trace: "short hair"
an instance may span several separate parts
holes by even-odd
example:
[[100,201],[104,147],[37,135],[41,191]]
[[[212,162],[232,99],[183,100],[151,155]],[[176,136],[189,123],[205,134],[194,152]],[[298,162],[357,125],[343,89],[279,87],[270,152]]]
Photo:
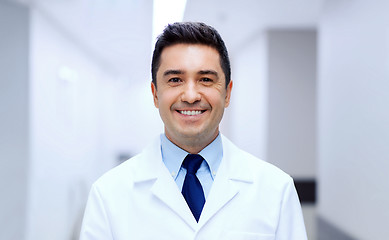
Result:
[[158,36],[155,46],[152,59],[151,69],[152,77],[152,81],[157,88],[156,76],[158,70],[160,66],[160,60],[163,49],[170,46],[181,43],[188,44],[200,44],[209,46],[217,50],[219,54],[221,67],[224,73],[227,87],[231,79],[231,75],[230,62],[227,49],[224,42],[221,37],[219,33],[212,27],[204,23],[198,22],[177,22],[179,23],[170,24],[165,28],[162,34]]

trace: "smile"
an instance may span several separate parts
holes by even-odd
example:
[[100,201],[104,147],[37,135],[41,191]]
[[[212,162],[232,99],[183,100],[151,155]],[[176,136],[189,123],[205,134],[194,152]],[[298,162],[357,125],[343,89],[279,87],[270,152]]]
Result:
[[191,111],[177,111],[180,113],[184,115],[192,116],[201,114],[202,113],[204,112],[199,110],[198,110],[195,110]]

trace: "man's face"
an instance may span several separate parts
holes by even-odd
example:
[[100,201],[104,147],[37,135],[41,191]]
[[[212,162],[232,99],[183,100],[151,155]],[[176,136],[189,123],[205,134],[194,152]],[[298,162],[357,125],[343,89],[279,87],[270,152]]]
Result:
[[160,62],[160,66],[157,72],[157,88],[152,83],[152,89],[155,105],[159,110],[160,114],[165,126],[165,134],[172,142],[179,146],[195,142],[200,145],[208,145],[218,135],[219,129],[219,124],[223,116],[224,110],[229,104],[232,85],[232,80],[226,88],[225,76],[220,64],[220,58],[218,52],[213,48],[205,45],[195,44],[176,44],[165,48],[162,52]]

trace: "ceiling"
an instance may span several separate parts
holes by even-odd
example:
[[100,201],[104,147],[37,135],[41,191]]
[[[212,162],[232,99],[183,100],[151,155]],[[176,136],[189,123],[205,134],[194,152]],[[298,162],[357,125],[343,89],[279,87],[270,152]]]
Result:
[[[76,41],[101,62],[105,62],[108,68],[120,75],[126,75],[146,64],[148,66],[150,61],[152,38],[152,20],[153,0],[13,0],[27,5],[43,15],[68,37]],[[313,28],[317,25],[323,0],[244,0],[240,1],[232,0],[188,0],[184,17],[184,21],[203,21],[215,27],[222,35],[230,51],[235,51],[248,38],[270,28]]]
[[236,51],[249,38],[262,32],[267,29],[274,28],[280,28],[284,29],[291,28],[312,28],[316,27],[320,15],[321,7],[323,0],[243,0],[239,1],[233,0],[188,0],[185,16],[185,20],[192,20],[203,21],[215,27],[222,35],[230,51]]

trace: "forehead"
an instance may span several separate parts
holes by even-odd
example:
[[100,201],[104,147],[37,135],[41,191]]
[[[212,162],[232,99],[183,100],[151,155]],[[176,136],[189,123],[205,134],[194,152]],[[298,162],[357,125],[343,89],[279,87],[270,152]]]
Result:
[[206,69],[210,68],[214,70],[221,71],[220,58],[218,51],[214,48],[206,45],[200,44],[174,44],[163,49],[160,60],[160,69],[171,68],[189,69],[202,68]]

